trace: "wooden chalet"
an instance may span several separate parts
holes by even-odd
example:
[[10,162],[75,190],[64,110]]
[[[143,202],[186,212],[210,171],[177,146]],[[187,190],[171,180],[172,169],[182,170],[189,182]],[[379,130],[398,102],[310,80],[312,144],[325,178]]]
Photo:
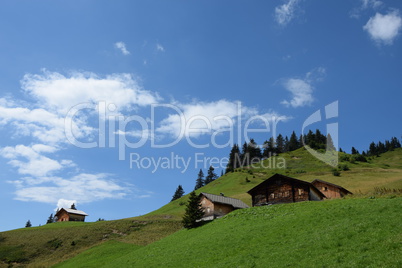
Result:
[[321,192],[312,184],[308,182],[289,177],[280,174],[276,174],[261,183],[247,192],[252,196],[252,206],[258,206],[269,205],[273,204],[288,203],[304,201],[319,201],[327,197]]
[[312,182],[312,183],[315,187],[323,193],[328,199],[337,198],[341,198],[348,194],[352,194],[351,192],[344,188],[338,185],[328,182],[317,179]]
[[200,202],[202,207],[204,211],[204,216],[201,220],[205,221],[212,220],[216,218],[219,218],[227,214],[236,209],[249,208],[245,203],[238,199],[227,197],[222,194],[221,195],[217,195],[206,193],[200,193]]
[[57,222],[68,221],[80,221],[84,222],[85,221],[85,217],[89,215],[84,212],[79,210],[72,209],[62,208],[56,213],[55,217],[57,218]]

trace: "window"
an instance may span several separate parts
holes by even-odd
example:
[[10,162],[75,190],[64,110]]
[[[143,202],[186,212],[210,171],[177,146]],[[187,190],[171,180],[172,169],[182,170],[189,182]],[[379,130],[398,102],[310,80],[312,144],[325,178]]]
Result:
[[275,198],[275,194],[273,193],[271,193],[270,196],[271,199],[274,199]]
[[328,189],[328,187],[322,187],[323,192],[324,191],[327,191]]
[[284,193],[284,197],[289,197],[290,193],[289,195],[289,191],[285,191]]
[[303,195],[304,191],[303,189],[298,189],[298,191],[299,195]]

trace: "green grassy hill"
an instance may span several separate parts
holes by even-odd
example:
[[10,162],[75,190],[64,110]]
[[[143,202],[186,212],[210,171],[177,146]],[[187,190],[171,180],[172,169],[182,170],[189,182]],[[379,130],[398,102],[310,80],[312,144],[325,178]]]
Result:
[[[91,249],[91,256],[104,256],[112,259],[125,254],[125,248],[132,250],[151,244],[181,229],[180,219],[184,212],[187,195],[143,216],[124,220],[89,223],[76,223],[70,222],[56,223],[40,227],[21,229],[0,233],[0,267],[6,267],[10,264],[15,266],[26,265],[33,267],[46,267],[68,259],[80,253],[87,254],[85,259],[89,258],[88,252],[84,251],[96,246],[96,248]],[[227,196],[238,198],[250,205],[252,199],[246,192],[275,173],[279,173],[296,178],[308,181],[320,179],[338,184],[353,192],[357,196],[374,195],[375,188],[402,189],[402,148],[383,154],[379,157],[370,158],[368,162],[358,162],[340,161],[341,166],[347,165],[348,170],[340,172],[340,176],[334,176],[332,168],[316,159],[303,148],[295,151],[278,155],[276,160],[270,159],[265,160],[254,168],[241,168],[232,173],[223,176],[197,191],[218,194],[222,192]],[[285,160],[286,165],[284,169],[272,168],[274,162],[278,163],[281,159]],[[303,209],[309,206],[320,206],[309,202],[305,206],[299,205]],[[341,153],[339,158],[346,159],[347,154]],[[103,254],[109,250],[116,253],[111,255]],[[333,201],[318,202],[324,205]]]
[[[107,251],[107,248],[98,248],[94,253],[94,257],[84,253],[56,267],[127,267],[286,267],[402,267],[402,257],[400,253],[402,249],[401,220],[400,210],[402,203],[402,197],[389,199],[384,198],[374,199],[348,199],[319,202],[307,202],[252,208],[235,211],[222,218],[196,229],[180,231],[157,242],[141,248],[134,249],[129,253],[127,248],[120,244],[126,251],[106,257],[112,262],[105,262],[99,252]],[[98,261],[93,260],[98,255]]]

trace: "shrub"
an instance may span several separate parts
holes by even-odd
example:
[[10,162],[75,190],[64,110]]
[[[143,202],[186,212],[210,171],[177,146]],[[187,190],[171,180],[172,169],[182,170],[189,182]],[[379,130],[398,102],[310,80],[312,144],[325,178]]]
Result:
[[335,169],[334,168],[332,172],[334,176],[340,176],[340,174],[341,174],[339,170]]

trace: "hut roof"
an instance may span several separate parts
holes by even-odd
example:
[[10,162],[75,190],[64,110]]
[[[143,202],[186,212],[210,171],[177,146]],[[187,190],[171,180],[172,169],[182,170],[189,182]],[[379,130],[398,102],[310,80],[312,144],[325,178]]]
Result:
[[61,208],[56,214],[55,216],[59,214],[62,210],[65,210],[67,213],[72,214],[86,216],[87,216],[89,215],[84,212],[85,211],[71,209],[65,208]]
[[233,206],[235,208],[248,208],[249,206],[240,200],[238,199],[233,198],[220,195],[211,194],[207,193],[202,193],[199,195],[203,195],[212,202],[215,203],[219,203]]
[[315,179],[312,183],[313,184],[316,182],[324,183],[325,184],[330,185],[337,188],[350,194],[351,194],[353,193],[349,191],[341,186],[337,185],[336,184],[325,181],[319,179]]

